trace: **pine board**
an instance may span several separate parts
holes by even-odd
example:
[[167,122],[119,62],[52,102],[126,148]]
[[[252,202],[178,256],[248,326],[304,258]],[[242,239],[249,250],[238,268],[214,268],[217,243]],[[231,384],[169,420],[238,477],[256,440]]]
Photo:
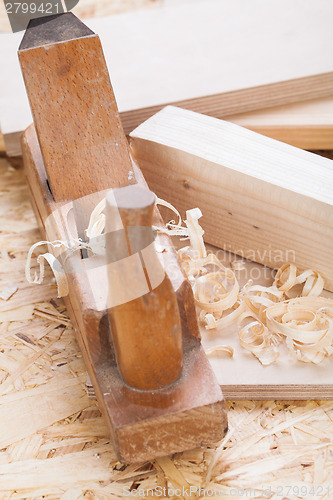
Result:
[[[199,206],[203,214],[200,222],[205,230],[204,239],[221,248],[210,247],[228,268],[232,261],[241,259],[230,252],[221,249],[243,248],[243,255],[253,248],[259,256],[269,249],[275,257],[282,248],[286,253],[295,248],[297,260],[302,251],[310,268],[318,269],[326,252],[326,266],[332,262],[331,244],[333,236],[332,220],[333,202],[329,191],[324,189],[325,185],[331,186],[333,179],[333,165],[331,161],[264,137],[233,124],[178,108],[167,107],[131,133],[131,143],[132,151],[147,180],[149,186],[160,197],[172,203],[180,212],[184,219],[185,210]],[[234,347],[233,359],[217,354],[210,356],[210,362],[226,399],[302,399],[333,398],[333,357],[327,358],[318,366],[297,361],[292,357],[284,343],[279,347],[280,355],[276,363],[266,367],[239,345],[237,323],[225,329],[207,330],[201,328],[205,350],[222,344]],[[235,272],[241,288],[251,278],[255,284],[270,286],[274,279],[274,271],[260,264],[246,260],[243,269]],[[326,248],[324,238],[314,233],[312,244],[303,240],[322,225],[316,219],[321,211],[325,221],[321,227],[328,238]],[[305,214],[303,219],[296,218],[295,210]],[[314,186],[314,178],[322,179],[322,185]],[[310,227],[307,218],[312,216],[315,225]],[[320,240],[322,252],[314,250]],[[261,200],[265,203],[257,210],[256,203]],[[279,227],[279,212],[283,214],[281,227]],[[289,237],[287,246],[283,247],[285,236]],[[333,298],[333,294],[325,290],[324,295]],[[251,184],[253,175],[258,183]],[[231,184],[236,171],[236,183]],[[289,186],[289,179],[293,179],[293,187]],[[280,241],[280,247],[276,247],[276,241]],[[268,240],[273,234],[276,239]],[[323,206],[317,205],[320,199]],[[286,259],[276,265],[282,265]],[[283,172],[284,167],[289,176]],[[268,232],[269,225],[273,230]]]
[[[310,150],[331,150],[333,147],[333,97],[326,97],[317,99],[268,108],[267,109],[225,116],[221,115],[216,117],[227,120],[256,132],[299,148]],[[5,139],[0,133],[0,151],[6,151],[9,157],[21,156],[21,150],[20,139],[22,131],[11,133],[7,133]],[[26,117],[22,116],[22,124],[17,128],[25,128],[32,120],[29,112]]]
[[172,106],[168,106],[145,122],[130,134],[133,152],[151,188],[160,197],[174,204],[184,217],[186,209],[198,206],[205,216],[202,221],[207,242],[273,268],[278,268],[286,262],[295,262],[299,269],[315,269],[324,276],[326,288],[333,291],[332,241],[333,237],[333,199],[331,186],[333,182],[333,161],[266,137],[229,122]]
[[[331,95],[333,91],[333,62],[327,47],[332,46],[333,38],[330,22],[333,5],[329,0],[269,0],[254,0],[250,3],[246,0],[211,0],[204,2],[178,4],[172,3],[160,8],[145,10],[90,20],[88,24],[101,38],[126,134],[166,104],[171,103],[218,117]],[[19,135],[32,121],[16,56],[16,52],[22,34],[1,34],[0,57],[3,62],[3,70],[0,76],[0,118],[9,156],[20,154]],[[312,143],[309,147],[323,147]]]
[[299,148],[311,150],[317,149],[328,150],[333,148],[333,97],[328,97],[259,110],[254,112],[242,113],[225,117],[221,116],[216,116],[277,140],[281,141]]

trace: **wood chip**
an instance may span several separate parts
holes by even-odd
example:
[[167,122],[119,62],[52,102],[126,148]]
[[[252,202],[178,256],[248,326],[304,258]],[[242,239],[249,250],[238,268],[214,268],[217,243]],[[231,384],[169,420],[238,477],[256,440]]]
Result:
[[1,284],[0,287],[0,299],[7,301],[18,289],[17,285],[11,282],[7,282],[7,284],[3,286]]
[[33,316],[34,306],[29,304],[15,309],[7,310],[9,311],[0,312],[0,322],[25,321],[31,319],[32,319]]

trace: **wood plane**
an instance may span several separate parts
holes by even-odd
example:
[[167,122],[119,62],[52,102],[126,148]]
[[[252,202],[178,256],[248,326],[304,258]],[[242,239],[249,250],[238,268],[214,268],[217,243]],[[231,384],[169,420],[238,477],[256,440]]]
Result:
[[176,252],[167,235],[157,232],[155,246],[152,225],[161,227],[162,221],[155,204],[155,197],[149,190],[141,172],[131,157],[121,124],[99,37],[70,13],[30,21],[18,52],[34,122],[25,132],[22,141],[25,171],[31,194],[32,203],[44,237],[51,241],[85,241],[90,215],[96,204],[105,199],[105,253],[95,254],[85,250],[58,250],[56,256],[63,264],[69,291],[64,299],[101,409],[108,425],[113,444],[120,460],[127,463],[142,461],[203,445],[209,445],[220,441],[227,431],[227,420],[222,393],[201,345],[192,290],[181,269]]

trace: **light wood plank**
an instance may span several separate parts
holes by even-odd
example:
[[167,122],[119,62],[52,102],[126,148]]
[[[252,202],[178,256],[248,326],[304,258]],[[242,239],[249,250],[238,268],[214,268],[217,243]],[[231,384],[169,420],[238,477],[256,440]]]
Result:
[[169,106],[148,120],[131,133],[132,150],[152,190],[176,206],[184,217],[186,209],[199,206],[203,213],[202,224],[207,242],[273,268],[277,268],[285,262],[295,262],[302,269],[310,268],[318,270],[325,277],[327,289],[333,290],[332,242],[333,238],[333,164],[330,160],[268,138],[228,122],[175,107]]
[[224,119],[245,127],[272,138],[303,149],[333,149],[333,97],[326,97],[302,102],[279,106],[253,112],[238,114],[224,117]]
[[[166,104],[171,103],[218,117],[299,101],[331,95],[333,91],[333,60],[327,47],[333,44],[333,34],[330,23],[333,5],[329,0],[303,0],[301,4],[298,0],[253,0],[250,5],[247,0],[211,0],[203,2],[168,6],[91,20],[87,23],[101,38],[126,134]],[[8,139],[8,154],[20,151],[17,140],[19,134],[31,121],[28,105],[17,61],[16,52],[21,37],[19,33],[1,35],[0,56],[4,66],[0,76],[0,113],[3,132]]]

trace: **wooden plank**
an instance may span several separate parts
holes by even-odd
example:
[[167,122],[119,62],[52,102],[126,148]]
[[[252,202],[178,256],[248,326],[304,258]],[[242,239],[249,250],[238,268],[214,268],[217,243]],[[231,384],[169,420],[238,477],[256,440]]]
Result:
[[[303,149],[314,150],[328,150],[333,149],[333,97],[328,97],[279,106],[275,106],[267,109],[232,115],[223,116],[223,113],[217,113],[216,117],[221,118],[272,138]],[[21,150],[20,139],[22,132],[10,133],[5,135],[5,141],[0,135],[0,150],[7,151],[8,156],[12,157],[21,155]],[[29,123],[30,118],[26,118],[25,124]],[[120,111],[120,119],[123,115]]]
[[[100,34],[108,64],[112,70],[112,80],[126,134],[166,104],[172,103],[218,117],[331,95],[333,91],[333,64],[327,47],[332,44],[332,32],[329,21],[333,6],[329,0],[304,0],[301,10],[297,1],[279,0],[253,0],[249,6],[247,1],[210,0],[189,5],[173,5],[163,8],[124,14],[91,20],[88,24]],[[31,121],[28,105],[15,54],[20,40],[20,34],[1,35],[0,56],[5,68],[0,76],[0,116],[9,154],[19,153],[18,136]]]
[[[224,119],[232,122],[272,138],[303,149],[322,149],[326,150],[333,149],[333,97],[326,97],[302,102],[279,106],[253,112],[238,114],[224,117]],[[216,117],[223,118],[221,115]]]
[[[333,62],[325,49],[333,40],[333,36],[329,21],[322,16],[322,11],[333,12],[333,7],[329,0],[320,0],[315,4],[310,0],[302,1],[302,14],[297,3],[286,0],[253,0],[250,7],[246,0],[240,0],[231,3],[226,0],[210,0],[190,4],[183,4],[111,17],[107,20],[95,19],[90,23],[94,30],[100,32],[108,63],[112,71],[114,89],[126,132],[144,120],[148,114],[167,103],[182,103],[186,106],[198,106],[204,102],[205,112],[215,114],[217,107],[226,114],[256,109],[333,94]],[[282,38],[281,29],[283,24],[284,29]],[[288,8],[288,18],[284,15]],[[304,50],[308,54],[305,61]],[[127,123],[126,111],[130,119]]]
[[317,270],[324,276],[327,289],[333,290],[332,240],[333,234],[333,197],[332,192],[333,164],[330,160],[273,140],[228,122],[175,107],[169,106],[148,120],[131,133],[132,150],[152,190],[176,206],[184,217],[185,209],[198,206],[204,214],[202,221],[206,241],[224,249],[274,268],[286,262],[294,262],[302,269],[310,267]]

